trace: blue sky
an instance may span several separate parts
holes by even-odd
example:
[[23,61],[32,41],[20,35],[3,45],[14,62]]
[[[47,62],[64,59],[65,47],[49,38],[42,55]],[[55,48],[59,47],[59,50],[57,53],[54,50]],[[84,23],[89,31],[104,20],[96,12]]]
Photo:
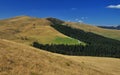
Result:
[[81,22],[89,24],[98,25],[120,25],[120,0],[0,0],[0,19],[8,18],[16,16],[26,15],[30,16],[43,18],[46,17],[55,17],[63,20],[70,21]]

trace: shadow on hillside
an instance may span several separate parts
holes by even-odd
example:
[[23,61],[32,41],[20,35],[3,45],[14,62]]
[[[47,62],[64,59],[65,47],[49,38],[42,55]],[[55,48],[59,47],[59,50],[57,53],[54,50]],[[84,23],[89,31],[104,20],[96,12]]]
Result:
[[111,57],[120,58],[120,41],[104,37],[90,32],[86,32],[82,30],[69,27],[70,26],[60,25],[50,25],[60,32],[70,37],[77,39],[86,43],[88,44],[86,46],[80,45],[53,45],[55,44],[50,45],[46,44],[47,45],[38,44],[40,43],[34,42],[33,45],[34,47],[46,50],[51,52],[63,54],[67,55],[82,56],[94,56],[107,57]]

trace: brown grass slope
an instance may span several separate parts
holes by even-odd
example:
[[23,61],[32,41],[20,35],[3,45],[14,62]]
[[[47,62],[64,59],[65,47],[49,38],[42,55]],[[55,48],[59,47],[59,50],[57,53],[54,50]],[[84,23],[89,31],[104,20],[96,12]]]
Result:
[[19,17],[9,18],[11,19],[0,20],[0,38],[11,40],[18,42],[29,44],[31,44],[33,41],[37,41],[44,44],[47,43],[51,43],[53,39],[54,40],[57,37],[65,38],[69,38],[68,37],[59,32],[50,26],[53,23],[51,22],[45,18],[44,19],[38,18],[33,18],[26,16],[17,16]]
[[[0,39],[0,75],[119,75],[120,72],[118,72],[120,68],[119,69],[120,65],[118,63],[120,60],[112,58],[111,59],[107,58],[105,60],[101,58],[97,59],[95,57],[95,59],[91,57],[89,58],[83,59],[83,57],[73,57],[60,55],[52,53],[51,53],[37,49],[35,49],[35,48],[20,44],[6,40]],[[104,69],[113,68],[112,71],[108,70],[104,70]],[[110,67],[112,66],[115,65],[113,66],[117,68]],[[100,66],[96,66],[99,64],[100,64]],[[112,72],[116,72],[117,73],[112,73]],[[85,59],[89,59],[88,61]],[[108,64],[106,67],[106,63]],[[104,63],[101,62],[103,61]],[[90,63],[89,61],[90,59]],[[95,62],[95,66],[94,64]],[[101,68],[102,67],[104,68]]]
[[105,37],[111,38],[114,39],[120,40],[120,30],[116,30],[108,29],[100,28],[96,26],[89,25],[80,23],[71,22],[67,22],[64,24],[68,24],[67,25],[72,27],[75,28],[80,29],[85,31],[90,32],[101,35]]
[[102,57],[104,58],[98,57],[93,57],[79,56],[81,57],[77,56],[68,56],[68,58],[77,62],[81,62],[81,61],[85,63],[90,63],[88,64],[93,65],[95,66],[91,68],[93,68],[99,70],[103,72],[109,72],[109,74],[115,75],[119,75],[120,73],[120,62],[119,64],[120,60],[120,59],[117,59],[113,58],[115,59],[111,58],[106,58]]
[[[18,42],[27,44],[31,44],[32,42],[37,41],[40,43],[46,44],[51,43],[56,43],[54,42],[53,42],[57,37],[62,38],[69,38],[69,37],[59,32],[52,27],[50,25],[54,23],[55,24],[63,23],[63,21],[56,19],[52,18],[32,18],[28,16],[19,16],[17,17],[11,18],[3,20],[0,20],[0,38],[5,39],[6,39]],[[105,29],[94,26],[84,24],[69,22],[64,23],[67,24],[72,27],[75,28],[81,29],[86,31],[95,33],[106,37],[115,39],[120,40],[120,30],[113,30]]]

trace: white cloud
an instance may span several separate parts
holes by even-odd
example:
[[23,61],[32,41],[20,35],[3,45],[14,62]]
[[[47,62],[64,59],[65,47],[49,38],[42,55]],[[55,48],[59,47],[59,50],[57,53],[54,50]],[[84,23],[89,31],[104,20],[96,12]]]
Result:
[[82,20],[87,19],[88,19],[88,17],[81,17],[81,19],[84,19]]
[[77,10],[77,8],[71,8],[71,10]]
[[106,7],[109,8],[120,9],[120,4],[116,5],[110,5]]
[[77,21],[80,23],[83,23],[83,21],[81,20]]
[[78,21],[80,19],[76,18],[75,21]]
[[66,21],[69,22],[71,22],[71,20]]
[[84,21],[83,20],[88,18],[86,17],[81,17],[81,19],[77,18],[75,20],[76,22],[83,23]]
[[81,17],[81,19],[85,19],[85,17]]

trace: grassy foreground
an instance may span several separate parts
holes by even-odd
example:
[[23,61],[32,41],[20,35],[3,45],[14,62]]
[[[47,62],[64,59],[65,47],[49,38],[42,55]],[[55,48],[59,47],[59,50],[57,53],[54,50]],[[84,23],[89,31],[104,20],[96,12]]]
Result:
[[0,39],[0,75],[119,75],[120,73],[120,63],[119,65],[120,60],[119,59],[111,58],[106,58],[88,57],[74,57],[61,55],[48,52],[37,49],[35,49],[35,48],[20,44],[6,40]]

